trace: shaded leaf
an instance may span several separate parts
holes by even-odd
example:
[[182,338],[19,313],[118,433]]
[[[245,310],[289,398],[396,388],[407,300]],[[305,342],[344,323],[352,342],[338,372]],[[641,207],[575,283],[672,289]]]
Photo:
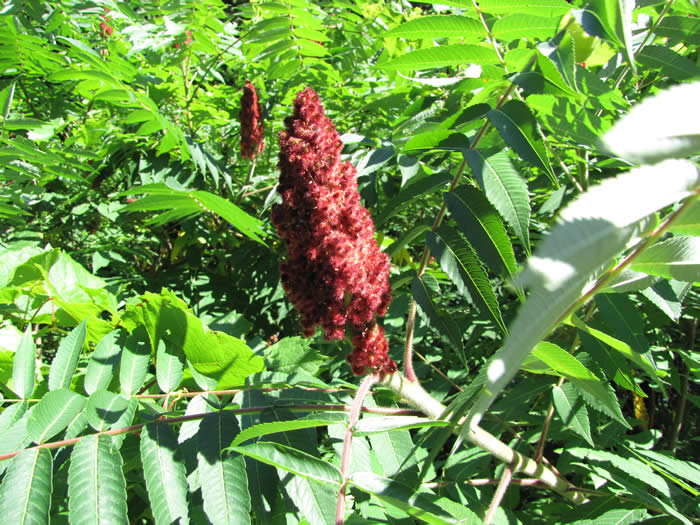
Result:
[[661,73],[669,77],[676,82],[682,82],[700,76],[700,67],[692,61],[676,52],[670,48],[658,45],[648,45],[637,55],[636,59],[640,64],[645,66],[649,69],[660,69]]
[[571,384],[566,383],[560,387],[556,385],[553,388],[553,402],[558,414],[564,425],[570,428],[577,434],[582,437],[592,446],[594,446],[591,434],[590,423],[585,405],[576,391]]
[[387,478],[382,477],[370,472],[353,473],[348,481],[351,486],[376,497],[385,502],[402,510],[411,516],[416,517],[427,523],[439,525],[456,524],[457,521],[435,504],[435,497],[424,493],[418,493],[412,488]]
[[438,336],[455,349],[455,350],[464,363],[463,345],[462,337],[456,324],[453,319],[442,313],[437,310],[431,293],[425,282],[425,278],[415,277],[411,283],[411,291],[414,299],[419,308],[419,312],[427,325],[431,327],[436,331]]
[[487,117],[492,124],[499,132],[504,141],[523,159],[543,169],[554,185],[559,186],[557,179],[552,170],[542,135],[534,118],[525,104],[518,100],[510,100],[498,109],[493,109],[488,112]]
[[135,394],[141,387],[144,383],[148,372],[148,368],[151,358],[150,346],[146,337],[146,332],[143,327],[139,327],[131,334],[126,339],[123,350],[121,354],[120,371],[120,383],[123,390],[128,394]]
[[88,422],[91,427],[98,431],[103,431],[113,427],[125,413],[129,409],[130,401],[131,400],[112,392],[104,390],[98,390],[88,398],[85,410]]
[[182,381],[184,368],[183,358],[172,347],[168,347],[162,339],[158,341],[156,353],[156,378],[161,391],[168,393],[177,389]]
[[338,468],[325,461],[319,459],[297,449],[273,442],[260,441],[247,445],[230,447],[236,452],[281,469],[301,477],[315,482],[339,486],[342,481],[342,477]]
[[555,344],[545,342],[541,342],[533,349],[532,354],[544,362],[554,370],[570,380],[581,394],[586,402],[596,409],[603,412],[614,419],[627,428],[631,428],[622,414],[617,397],[607,381],[599,378],[584,366],[578,359]]
[[230,454],[224,451],[238,431],[238,426],[234,414],[229,411],[219,411],[207,415],[202,419],[197,436],[198,447],[197,458],[199,475],[205,512],[212,523],[221,524],[240,524],[245,525],[250,523],[250,499],[244,458],[236,454]]
[[187,483],[184,463],[176,452],[178,448],[177,439],[172,429],[165,423],[146,424],[141,433],[141,459],[151,508],[156,524],[161,525],[171,525],[174,521],[184,525],[189,524],[189,518],[187,502]]
[[445,272],[461,292],[471,299],[482,315],[491,319],[503,332],[507,330],[501,316],[497,299],[482,265],[469,243],[465,241],[457,231],[443,224],[434,232],[427,232],[426,238],[432,254]]
[[516,274],[515,258],[510,241],[496,211],[491,205],[482,192],[471,186],[462,186],[443,195],[448,209],[458,225],[461,231],[483,261],[494,271],[505,272],[512,277]]
[[529,228],[530,208],[528,192],[525,180],[515,169],[506,153],[500,152],[485,158],[482,153],[476,150],[469,149],[463,153],[475,177],[487,198],[498,211],[520,240],[527,254],[530,254]]
[[126,483],[122,469],[122,457],[113,445],[111,436],[105,435],[94,435],[82,438],[75,446],[72,452],[68,478],[69,487],[68,496],[70,523],[78,525],[113,524],[128,523],[127,512]]
[[28,525],[41,525],[49,522],[49,511],[51,506],[53,461],[51,451],[47,449],[31,449],[22,451],[13,458],[0,484],[0,513],[7,524]]

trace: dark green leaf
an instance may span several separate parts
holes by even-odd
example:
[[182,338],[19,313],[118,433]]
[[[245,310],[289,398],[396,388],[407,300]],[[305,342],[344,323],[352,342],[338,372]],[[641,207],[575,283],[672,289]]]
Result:
[[67,389],[57,389],[47,393],[31,411],[27,425],[27,436],[36,443],[43,443],[65,429],[85,407],[87,400],[80,395]]
[[489,120],[499,132],[507,144],[523,159],[543,169],[554,185],[559,186],[557,179],[552,170],[542,135],[534,118],[525,104],[517,100],[511,100],[499,108],[489,111],[488,116]]
[[564,425],[570,428],[577,434],[584,438],[590,446],[594,446],[591,434],[590,423],[586,407],[581,398],[570,383],[564,383],[561,387],[556,385],[553,388],[553,402],[558,414]]
[[152,511],[156,524],[161,525],[171,525],[174,521],[184,525],[189,524],[189,517],[187,501],[187,483],[185,466],[177,452],[178,448],[177,439],[172,429],[165,423],[146,424],[141,433],[141,458],[145,480]]
[[482,192],[471,186],[463,185],[452,191],[444,194],[444,198],[450,213],[457,223],[459,228],[480,257],[492,270],[507,273],[510,277],[514,277],[516,272],[514,253],[509,239],[497,213]]
[[500,152],[489,157],[484,157],[481,152],[471,149],[465,151],[464,155],[475,177],[487,198],[498,211],[520,240],[526,252],[530,254],[529,228],[530,206],[526,182],[513,166],[507,154]]
[[673,80],[679,82],[685,81],[700,76],[700,67],[692,61],[669,48],[657,45],[651,45],[645,47],[637,56],[637,60],[640,64],[645,66],[650,69],[658,69]]
[[238,432],[238,426],[234,415],[229,411],[220,411],[206,415],[201,422],[197,436],[198,448],[197,458],[205,512],[212,523],[223,524],[240,524],[245,525],[250,523],[250,500],[244,458],[238,455],[225,452],[226,448]]
[[436,231],[425,234],[432,254],[445,272],[460,291],[473,302],[483,316],[487,317],[492,320],[504,334],[507,330],[501,316],[497,299],[481,263],[470,244],[455,230],[443,223]]
[[69,506],[70,524],[79,524],[128,524],[127,511],[126,483],[122,469],[122,459],[120,453],[113,445],[111,437],[106,435],[94,435],[82,438],[72,452],[68,478],[69,490]]
[[438,311],[431,293],[425,282],[425,278],[416,277],[412,280],[411,287],[411,291],[419,309],[419,312],[427,325],[434,329],[439,337],[454,349],[459,357],[464,360],[462,336],[457,325],[452,318],[442,312]]
[[236,452],[281,469],[306,479],[320,483],[335,485],[339,487],[342,481],[342,477],[338,468],[325,461],[319,459],[297,449],[273,442],[259,441],[248,445],[231,447],[232,450]]
[[436,497],[425,493],[418,493],[413,489],[396,481],[376,475],[370,472],[354,473],[349,480],[350,485],[376,497],[385,502],[400,509],[410,515],[418,518],[427,523],[438,525],[456,524],[457,521],[435,504]]
[[51,506],[53,461],[51,451],[47,449],[30,449],[21,452],[13,458],[0,486],[0,512],[6,523],[21,525],[39,525],[49,523],[49,511]]

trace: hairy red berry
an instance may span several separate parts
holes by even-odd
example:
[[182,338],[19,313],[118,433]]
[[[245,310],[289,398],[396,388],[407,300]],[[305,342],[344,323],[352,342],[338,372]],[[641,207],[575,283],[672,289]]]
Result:
[[371,371],[394,372],[397,366],[388,356],[388,346],[383,331],[376,321],[376,317],[385,315],[391,298],[389,279],[389,257],[380,251],[374,237],[374,225],[369,211],[362,206],[357,188],[356,171],[352,164],[340,160],[342,143],[332,122],[325,114],[321,101],[313,90],[307,88],[297,95],[294,105],[294,114],[285,121],[286,129],[280,133],[280,179],[278,189],[283,202],[273,207],[272,220],[287,248],[287,259],[281,266],[281,277],[284,290],[300,314],[304,336],[312,336],[316,327],[321,327],[327,340],[343,339],[347,330],[353,337],[353,350],[348,359],[355,374],[362,374]]
[[239,118],[241,126],[241,153],[243,157],[252,160],[264,150],[264,139],[263,135],[264,127],[261,116],[261,110],[256,90],[254,85],[250,81],[246,81],[244,88],[244,92],[241,102],[241,108],[239,114]]

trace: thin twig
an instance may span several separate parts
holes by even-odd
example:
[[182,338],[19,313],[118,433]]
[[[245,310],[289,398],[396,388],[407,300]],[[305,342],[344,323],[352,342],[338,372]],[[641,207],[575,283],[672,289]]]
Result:
[[350,413],[344,443],[341,465],[341,470],[342,482],[338,496],[336,514],[336,525],[342,525],[344,521],[347,481],[349,474],[353,429],[359,418],[364,400],[373,386],[379,381],[380,377],[374,373],[365,377],[357,390]]
[[[687,403],[688,387],[688,377],[689,371],[682,359],[678,368],[680,378],[679,391],[680,395],[673,424],[673,431],[669,448],[675,453],[685,417]],[[688,342],[687,347],[692,353],[695,341],[697,324],[697,319],[689,319]]]
[[439,375],[452,386],[460,392],[464,391],[462,387],[461,387],[455,382],[451,379],[443,372],[429,361],[423,355],[416,351],[414,351],[415,355],[417,356],[430,367]]
[[503,476],[500,481],[498,486],[493,496],[493,498],[486,515],[483,522],[488,525],[492,522],[496,511],[499,508],[507,489],[511,482],[514,469],[510,465],[506,465]]

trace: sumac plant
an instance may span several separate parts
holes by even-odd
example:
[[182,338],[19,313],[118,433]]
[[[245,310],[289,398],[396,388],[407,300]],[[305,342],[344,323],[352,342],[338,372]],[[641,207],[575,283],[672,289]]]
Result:
[[8,2],[0,15],[0,414],[0,515],[6,523],[307,524],[375,523],[493,524],[690,523],[699,522],[700,466],[697,462],[700,282],[700,14],[695,0],[635,1],[619,0],[450,0],[445,3],[284,1],[214,2]]

